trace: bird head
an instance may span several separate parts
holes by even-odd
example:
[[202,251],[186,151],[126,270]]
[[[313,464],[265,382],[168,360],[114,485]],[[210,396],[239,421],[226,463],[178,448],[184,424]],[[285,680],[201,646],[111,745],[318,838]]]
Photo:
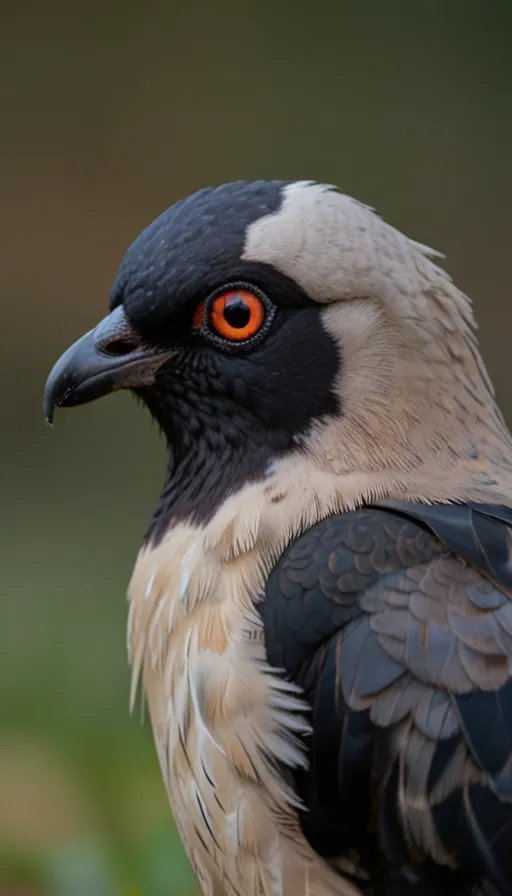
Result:
[[[227,499],[248,485],[279,478],[291,489],[307,485],[332,508],[383,496],[446,500],[488,494],[492,466],[509,456],[509,437],[494,401],[493,392],[477,348],[470,304],[434,260],[436,254],[390,227],[366,207],[330,186],[309,182],[263,181],[234,183],[199,191],[169,208],[139,235],[124,257],[114,284],[107,317],[66,351],[51,371],[45,388],[44,409],[50,421],[55,407],[79,405],[121,388],[130,389],[144,402],[168,439],[170,454],[167,481],[149,531],[156,538],[173,521],[208,522]],[[277,503],[281,490],[278,484],[272,493]]]

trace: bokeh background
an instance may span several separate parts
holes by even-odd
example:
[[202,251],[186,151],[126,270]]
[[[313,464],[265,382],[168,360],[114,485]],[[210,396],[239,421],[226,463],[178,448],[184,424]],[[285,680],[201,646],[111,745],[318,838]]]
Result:
[[510,385],[512,157],[512,5],[506,0],[445,0],[413,3],[282,0],[136,3],[131,0],[14,3],[5,0],[0,11],[0,385],[0,896],[190,896],[197,892],[173,827],[147,725],[127,713],[129,678],[125,655],[126,587],[141,535],[163,476],[164,449],[148,419],[126,394],[59,415],[53,432],[43,424],[39,401],[46,374],[59,352],[104,314],[111,281],[125,249],[143,226],[174,200],[206,184],[247,177],[312,178],[332,182],[366,202],[407,233],[446,252],[449,271],[475,301],[483,350],[507,418],[512,421],[512,390]]

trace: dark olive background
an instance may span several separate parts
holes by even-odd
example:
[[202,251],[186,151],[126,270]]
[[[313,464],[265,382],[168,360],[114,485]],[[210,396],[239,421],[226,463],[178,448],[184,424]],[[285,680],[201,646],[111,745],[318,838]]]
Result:
[[243,3],[202,0],[189,5],[170,2],[6,3],[0,12],[1,344],[0,528],[0,894],[189,896],[195,889],[173,828],[148,728],[127,713],[129,678],[125,654],[126,587],[136,551],[163,474],[164,449],[148,419],[127,395],[114,396],[94,406],[57,414],[53,432],[44,425],[39,404],[45,377],[57,354],[105,312],[110,285],[123,252],[141,228],[174,200],[204,185],[244,177],[310,178],[337,183],[414,237],[445,251],[450,274],[474,299],[482,348],[508,419],[512,419],[512,393],[509,382],[510,334],[512,90],[512,8],[506,0],[356,3],[333,0]]

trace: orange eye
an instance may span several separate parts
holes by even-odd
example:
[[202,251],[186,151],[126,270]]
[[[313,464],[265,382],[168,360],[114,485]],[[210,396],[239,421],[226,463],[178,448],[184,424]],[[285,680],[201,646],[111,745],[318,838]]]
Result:
[[241,341],[249,339],[258,333],[265,321],[266,309],[265,302],[255,294],[245,289],[235,289],[221,294],[213,300],[210,311],[210,321],[213,328],[219,335],[231,341]]

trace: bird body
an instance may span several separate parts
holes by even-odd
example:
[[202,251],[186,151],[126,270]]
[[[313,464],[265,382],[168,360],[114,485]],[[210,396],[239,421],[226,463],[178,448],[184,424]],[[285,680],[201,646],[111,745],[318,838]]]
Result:
[[[290,768],[304,765],[304,755],[296,736],[309,730],[298,710],[305,709],[297,689],[272,673],[266,663],[261,620],[252,611],[254,596],[261,592],[262,572],[254,557],[248,560],[243,556],[224,561],[221,545],[206,546],[209,533],[192,536],[186,527],[166,537],[155,551],[146,552],[138,559],[130,588],[130,645],[136,681],[140,665],[160,763],[172,807],[190,861],[205,894],[339,893],[348,894],[358,892],[319,861],[303,836],[297,818],[297,798],[272,763],[279,762]],[[184,559],[172,569],[168,558],[177,556]]]
[[[316,857],[304,837],[297,819],[298,798],[283,780],[278,766],[303,768],[306,758],[297,737],[310,729],[303,716],[307,708],[298,689],[273,673],[266,661],[263,625],[255,607],[269,573],[308,503],[308,488],[305,479],[300,491],[290,475],[275,469],[275,483],[251,485],[225,505],[203,530],[179,523],[156,547],[141,550],[130,585],[129,648],[133,663],[133,696],[141,672],[163,775],[188,854],[205,893],[330,893],[351,894],[357,891]],[[315,505],[316,490],[310,489],[311,521],[323,511]]]
[[116,388],[133,388],[169,439],[167,479],[135,565],[129,589],[128,647],[133,670],[132,704],[141,681],[168,795],[187,853],[205,895],[323,896],[328,894],[498,896],[512,893],[512,469],[512,443],[478,350],[470,304],[435,261],[436,254],[394,230],[367,208],[328,186],[305,182],[255,182],[202,191],[166,211],[136,240],[122,263],[111,297],[111,314],[59,360],[47,383],[46,408],[82,403]]

